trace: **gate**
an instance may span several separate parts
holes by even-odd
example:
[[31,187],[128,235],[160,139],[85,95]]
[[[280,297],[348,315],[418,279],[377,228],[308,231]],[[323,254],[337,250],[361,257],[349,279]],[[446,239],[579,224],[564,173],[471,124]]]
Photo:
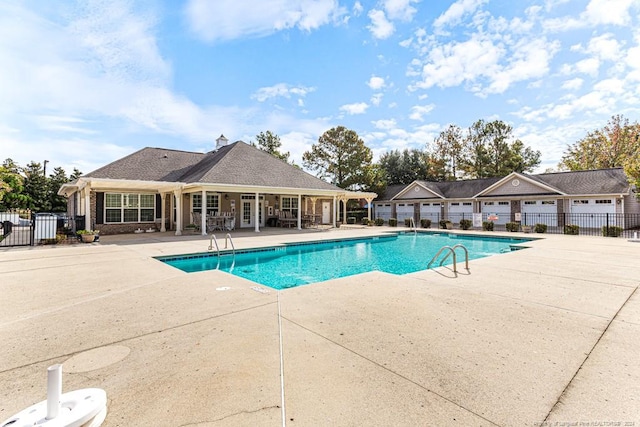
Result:
[[30,246],[34,244],[34,217],[31,211],[25,210],[23,211],[18,211],[0,212],[0,247],[26,246]]

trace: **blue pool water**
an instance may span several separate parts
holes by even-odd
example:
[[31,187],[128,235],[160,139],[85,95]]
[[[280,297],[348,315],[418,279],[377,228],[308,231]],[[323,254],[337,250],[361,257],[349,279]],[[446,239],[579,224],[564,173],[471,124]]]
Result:
[[[410,233],[371,238],[304,243],[250,250],[237,251],[235,257],[230,253],[222,253],[219,259],[216,253],[196,254],[172,257],[161,257],[157,259],[186,272],[194,272],[217,269],[224,271],[276,289],[283,289],[376,270],[396,274],[404,274],[427,269],[428,263],[442,246],[452,246],[458,243],[462,244],[469,250],[469,259],[477,259],[510,250],[513,244],[526,242],[528,239],[517,239],[475,236],[465,236],[443,233]],[[458,250],[458,262],[464,262],[463,250]],[[445,265],[453,261],[450,256]]]

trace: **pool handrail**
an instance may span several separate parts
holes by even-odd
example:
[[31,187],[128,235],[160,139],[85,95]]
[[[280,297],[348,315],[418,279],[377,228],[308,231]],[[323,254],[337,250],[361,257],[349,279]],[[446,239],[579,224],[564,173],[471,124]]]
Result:
[[215,246],[217,254],[217,263],[216,270],[219,269],[220,263],[220,251],[219,247],[215,234],[212,233],[210,239],[210,244],[208,248],[209,251],[213,250],[213,246],[215,242]]
[[428,268],[432,267],[431,266],[446,249],[448,252],[442,259],[439,265],[440,267],[447,260],[450,255],[453,255],[453,269],[454,273],[457,273],[457,262],[456,249],[461,247],[464,251],[465,255],[465,269],[469,271],[469,265],[468,263],[469,259],[468,250],[463,244],[457,244],[452,247],[450,246],[443,246],[430,261],[427,267]]

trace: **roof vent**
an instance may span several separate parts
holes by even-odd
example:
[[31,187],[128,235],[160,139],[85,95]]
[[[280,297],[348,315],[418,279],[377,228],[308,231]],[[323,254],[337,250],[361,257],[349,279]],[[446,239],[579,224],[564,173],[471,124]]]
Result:
[[216,140],[216,150],[227,145],[228,145],[228,140],[222,133],[221,136],[217,139]]

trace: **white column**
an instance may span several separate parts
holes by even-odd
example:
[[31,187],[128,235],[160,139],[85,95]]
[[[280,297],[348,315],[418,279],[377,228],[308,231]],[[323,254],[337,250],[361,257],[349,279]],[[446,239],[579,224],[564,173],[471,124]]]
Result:
[[255,232],[260,232],[259,213],[260,202],[259,199],[259,193],[255,192],[255,211],[254,220],[255,228]]
[[166,232],[166,219],[165,215],[166,209],[166,193],[162,193],[161,196],[161,226],[160,231],[162,232]]
[[335,229],[336,225],[337,212],[336,207],[336,197],[334,194],[333,199],[333,226]]
[[368,206],[368,220],[371,220],[371,206],[373,199],[374,198],[365,198],[366,201]]
[[182,191],[180,190],[175,190],[174,192],[176,207],[176,228],[175,235],[181,235],[182,233]]
[[299,193],[298,198],[298,202],[297,221],[297,226],[298,230],[299,230],[303,229],[301,227],[302,222],[301,221],[302,212],[301,197],[302,197]]
[[90,192],[90,188],[89,187],[85,187],[84,191],[85,197],[84,196],[85,212],[85,229],[90,230],[92,229],[91,214]]
[[347,222],[347,203],[348,199],[346,198],[342,198],[341,200],[343,204],[343,224],[346,224]]
[[201,195],[202,200],[201,207],[201,225],[200,223],[201,230],[201,234],[203,235],[207,235],[207,220],[206,199],[206,190],[202,190]]

